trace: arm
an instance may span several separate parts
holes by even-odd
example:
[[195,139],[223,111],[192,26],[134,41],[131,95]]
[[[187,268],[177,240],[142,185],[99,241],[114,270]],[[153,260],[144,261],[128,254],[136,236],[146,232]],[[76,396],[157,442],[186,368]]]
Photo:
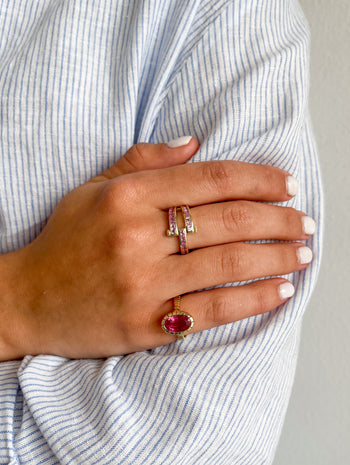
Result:
[[[3,190],[18,189],[18,204],[10,205],[6,212],[7,234],[3,241],[3,250],[25,245],[56,204],[56,199],[109,166],[112,154],[121,155],[136,140],[168,140],[181,134],[194,134],[202,144],[195,160],[206,160],[220,156],[277,165],[295,174],[303,187],[294,204],[301,202],[318,217],[318,204],[307,188],[318,180],[314,151],[309,148],[310,137],[304,130],[305,99],[306,81],[304,72],[306,36],[304,21],[294,3],[266,2],[260,10],[255,3],[229,2],[210,2],[164,2],[164,11],[152,10],[157,3],[150,1],[146,27],[142,7],[127,11],[113,10],[110,23],[118,33],[108,30],[105,57],[100,46],[104,41],[91,33],[88,11],[85,16],[77,6],[68,11],[57,9],[43,21],[50,61],[35,41],[27,41],[39,55],[32,61],[43,66],[43,87],[37,79],[36,97],[44,95],[46,104],[39,113],[23,122],[19,105],[22,101],[12,88],[16,81],[14,76],[4,94],[24,131],[21,142],[32,127],[33,150],[42,153],[42,166],[27,165],[18,146],[8,140],[13,179],[4,176]],[[56,357],[28,357],[21,363],[3,364],[1,374],[7,389],[9,405],[20,409],[23,394],[23,415],[27,427],[17,435],[8,434],[12,427],[11,409],[5,414],[3,436],[9,451],[17,451],[25,462],[31,454],[31,438],[41,438],[37,455],[64,463],[71,461],[136,464],[205,463],[258,463],[271,460],[291,386],[300,320],[317,271],[318,247],[316,260],[309,273],[294,276],[298,294],[292,304],[268,314],[192,335],[181,345],[176,344],[106,360],[67,360]],[[34,174],[21,184],[21,159],[28,170],[42,169],[43,183],[37,187]],[[25,217],[28,191],[32,193],[33,215],[29,222],[15,223],[12,209],[21,220]],[[68,54],[65,45],[84,44],[89,37],[89,47],[78,48],[76,63],[74,53]],[[106,23],[100,8],[92,17],[103,32]],[[69,35],[71,26],[78,17],[84,19],[79,32]],[[255,31],[265,33],[265,50],[260,49]],[[59,31],[66,31],[66,41],[58,41]],[[2,125],[2,143],[10,132]],[[77,67],[77,62],[84,71],[73,74]],[[228,43],[231,51],[222,57]],[[74,99],[67,98],[74,89]],[[52,72],[45,74],[46,64]],[[33,195],[39,188],[42,195]]]
[[[111,168],[66,195],[56,208],[39,236],[24,248],[1,257],[3,269],[8,271],[5,281],[6,289],[1,307],[3,349],[1,356],[4,360],[22,357],[26,355],[50,354],[76,358],[94,358],[125,354],[156,347],[171,341],[172,337],[161,332],[159,322],[162,316],[171,310],[171,299],[183,293],[181,309],[195,316],[196,322],[194,332],[271,310],[287,298],[279,290],[285,279],[265,280],[235,289],[192,292],[231,281],[273,276],[304,268],[307,264],[300,255],[306,249],[299,243],[248,245],[241,241],[275,238],[288,240],[309,238],[309,231],[303,230],[303,214],[292,209],[258,204],[262,200],[287,200],[292,196],[288,192],[290,177],[287,172],[271,167],[229,161],[200,163],[169,167],[170,162],[186,159],[198,149],[198,143],[193,138],[182,147],[171,148],[166,145],[138,144]],[[167,209],[174,204],[193,204],[192,217],[199,230],[187,241],[193,252],[186,257],[176,255],[178,248],[177,238],[166,238]],[[224,231],[219,239],[212,232],[216,230]],[[137,165],[141,165],[144,170],[137,171]]]

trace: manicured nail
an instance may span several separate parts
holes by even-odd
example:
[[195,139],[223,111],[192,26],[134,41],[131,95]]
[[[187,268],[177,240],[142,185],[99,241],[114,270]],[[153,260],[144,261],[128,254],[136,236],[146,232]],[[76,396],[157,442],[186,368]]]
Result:
[[286,179],[286,184],[287,192],[290,196],[294,196],[298,193],[299,189],[299,182],[296,178],[292,176],[288,176]]
[[184,146],[188,144],[192,138],[192,136],[183,136],[176,139],[167,142],[168,147],[172,148],[176,148],[182,146]]
[[303,216],[302,219],[303,230],[305,234],[310,235],[314,234],[314,233],[316,229],[316,224],[314,220],[311,217],[307,216]]
[[311,262],[313,254],[312,253],[311,249],[305,246],[297,248],[297,252],[298,260],[300,264],[307,264]]
[[295,289],[292,283],[288,282],[284,282],[286,283],[282,283],[279,287],[279,294],[282,300],[289,298],[294,295]]

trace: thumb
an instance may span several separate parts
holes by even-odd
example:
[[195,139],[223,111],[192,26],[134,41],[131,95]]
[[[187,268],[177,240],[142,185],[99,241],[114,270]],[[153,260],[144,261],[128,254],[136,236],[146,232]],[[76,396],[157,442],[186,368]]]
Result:
[[198,141],[190,136],[184,136],[166,143],[155,144],[147,143],[139,143],[132,146],[115,164],[105,171],[91,180],[93,182],[97,182],[109,180],[118,176],[139,171],[165,168],[184,163],[190,159],[195,154],[198,149],[199,145]]

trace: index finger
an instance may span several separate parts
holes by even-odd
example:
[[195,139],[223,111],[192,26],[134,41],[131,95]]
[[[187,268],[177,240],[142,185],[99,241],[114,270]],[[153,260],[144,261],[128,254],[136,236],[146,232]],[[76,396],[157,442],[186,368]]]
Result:
[[241,199],[259,201],[287,201],[297,193],[298,187],[298,181],[286,171],[272,166],[225,160],[193,163],[172,167],[166,169],[147,171],[136,173],[134,181],[138,182],[138,193],[142,200],[149,202],[157,208],[166,209],[172,206],[187,204],[193,206],[230,200]]

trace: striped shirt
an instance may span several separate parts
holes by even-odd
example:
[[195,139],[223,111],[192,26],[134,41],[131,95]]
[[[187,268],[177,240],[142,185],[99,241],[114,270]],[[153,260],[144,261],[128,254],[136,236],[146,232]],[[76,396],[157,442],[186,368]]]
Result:
[[100,360],[70,360],[52,356],[37,356],[0,364],[0,464],[25,465],[55,464],[196,465],[251,465],[272,463],[293,382],[302,317],[314,285],[319,265],[322,236],[322,193],[316,150],[307,110],[309,73],[309,30],[297,0],[0,0],[0,245],[2,254],[24,246],[36,237],[60,199],[69,191],[107,168],[133,144],[140,141],[161,142],[192,134],[202,145],[193,160],[230,159],[273,165],[289,171],[300,180],[300,193],[287,204],[304,211],[315,219],[320,229],[306,244],[314,250],[314,262],[305,270],[289,276],[296,288],[296,294],[288,303],[271,312],[189,336],[184,341],[142,352]]

